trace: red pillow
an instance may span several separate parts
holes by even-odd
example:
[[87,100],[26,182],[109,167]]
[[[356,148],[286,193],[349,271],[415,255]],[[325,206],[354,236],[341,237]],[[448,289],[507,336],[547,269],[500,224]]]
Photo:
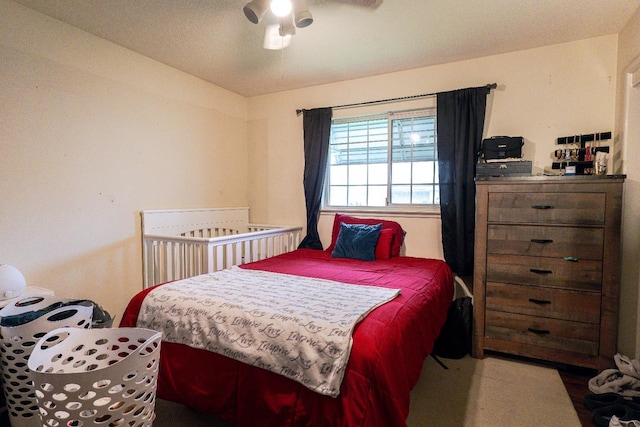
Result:
[[376,246],[375,251],[375,256],[376,260],[381,259],[389,259],[391,256],[391,246],[393,239],[394,232],[391,228],[386,228],[381,230]]
[[333,224],[331,244],[327,250],[329,251],[333,251],[340,229],[340,223],[343,222],[349,224],[359,224],[374,225],[382,223],[382,232],[386,229],[390,229],[393,231],[392,236],[390,257],[401,255],[400,254],[400,250],[404,240],[405,232],[398,222],[371,218],[358,218],[347,215],[336,213]]

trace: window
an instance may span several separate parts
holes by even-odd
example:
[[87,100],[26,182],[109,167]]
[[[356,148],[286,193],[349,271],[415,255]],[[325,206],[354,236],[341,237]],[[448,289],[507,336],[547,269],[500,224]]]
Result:
[[394,112],[371,116],[352,118],[335,118],[332,122],[329,152],[327,181],[325,191],[325,207],[356,207],[423,206],[439,204],[438,173],[436,141],[436,108],[430,108],[412,111]]

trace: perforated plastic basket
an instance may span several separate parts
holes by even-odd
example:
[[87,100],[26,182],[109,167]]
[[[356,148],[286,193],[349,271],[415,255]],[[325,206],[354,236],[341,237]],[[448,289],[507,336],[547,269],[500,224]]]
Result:
[[66,304],[71,301],[50,295],[32,295],[16,301],[0,310],[0,318],[14,318],[22,316],[22,323],[15,326],[0,326],[0,364],[2,368],[2,380],[9,416],[12,426],[19,427],[41,426],[39,412],[28,366],[28,361],[38,340],[49,331],[62,327],[87,328],[91,326],[93,305],[65,305],[46,312],[42,311],[53,304]]
[[143,328],[116,328],[94,329],[60,328],[47,333],[37,344],[28,363],[34,383],[38,405],[44,427],[64,426],[74,427],[98,425],[103,426],[150,427],[155,417],[155,400],[160,353],[161,333]]

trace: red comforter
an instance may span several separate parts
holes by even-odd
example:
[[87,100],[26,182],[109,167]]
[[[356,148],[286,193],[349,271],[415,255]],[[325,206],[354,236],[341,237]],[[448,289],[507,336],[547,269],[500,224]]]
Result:
[[[321,395],[292,380],[211,352],[166,342],[162,344],[157,394],[159,398],[181,403],[201,411],[214,414],[240,427],[267,426],[357,426],[386,427],[405,426],[409,408],[410,391],[418,380],[424,359],[431,351],[453,296],[452,274],[444,261],[409,257],[394,257],[388,260],[364,261],[331,258],[330,252],[302,249],[242,266],[246,268],[320,278],[355,284],[363,284],[402,289],[400,296],[374,310],[356,326],[353,335],[353,348],[338,398]],[[150,288],[134,296],[124,314],[120,327],[135,327],[139,309]]]

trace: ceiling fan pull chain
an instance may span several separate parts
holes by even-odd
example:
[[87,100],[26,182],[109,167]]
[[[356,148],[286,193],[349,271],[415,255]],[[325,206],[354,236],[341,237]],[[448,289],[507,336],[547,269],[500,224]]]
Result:
[[[284,55],[284,47],[283,45],[283,49],[281,49],[281,79],[284,80],[285,78],[285,74]],[[284,39],[284,38],[282,38],[283,42],[284,45]]]

